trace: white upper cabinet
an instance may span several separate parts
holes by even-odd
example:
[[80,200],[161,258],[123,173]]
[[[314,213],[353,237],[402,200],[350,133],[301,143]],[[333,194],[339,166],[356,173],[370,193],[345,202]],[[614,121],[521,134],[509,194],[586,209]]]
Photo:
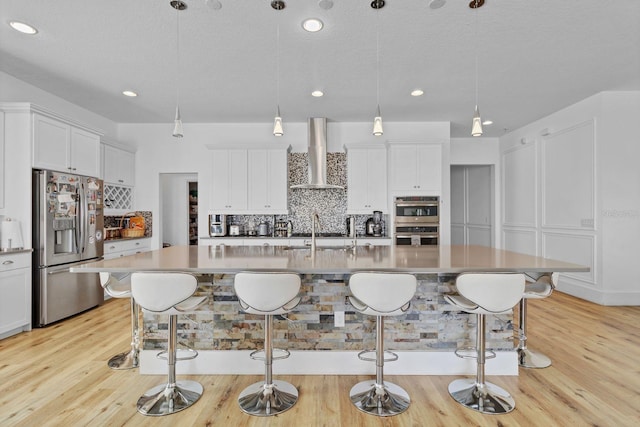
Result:
[[440,195],[442,192],[442,148],[441,144],[398,144],[389,147],[389,163],[390,167],[389,186],[392,191],[402,191],[411,194]]
[[119,185],[134,186],[135,182],[134,179],[135,173],[134,169],[135,159],[135,154],[131,152],[110,145],[104,144],[104,165],[103,172],[104,182]]
[[248,162],[246,149],[214,149],[212,152],[212,173],[210,210],[219,213],[246,213],[248,204],[247,187],[247,170]]
[[287,149],[271,149],[267,150],[257,149],[252,149],[248,151],[248,208],[251,213],[256,214],[285,214],[288,212],[287,201],[288,190],[287,186],[288,180],[288,172]]
[[100,138],[98,134],[87,131],[55,119],[38,114],[34,114],[33,161],[33,167],[61,171],[66,171],[76,174],[98,177],[100,173]]
[[385,146],[373,148],[347,148],[347,214],[370,214],[373,210],[388,211],[387,206],[387,151]]

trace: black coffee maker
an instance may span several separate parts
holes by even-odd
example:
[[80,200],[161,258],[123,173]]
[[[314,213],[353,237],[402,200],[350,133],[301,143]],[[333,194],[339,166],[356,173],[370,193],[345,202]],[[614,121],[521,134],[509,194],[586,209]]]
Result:
[[382,228],[383,230],[382,223],[383,225],[382,216],[382,211],[374,211],[374,216],[368,219],[365,224],[366,234],[372,236],[382,236]]

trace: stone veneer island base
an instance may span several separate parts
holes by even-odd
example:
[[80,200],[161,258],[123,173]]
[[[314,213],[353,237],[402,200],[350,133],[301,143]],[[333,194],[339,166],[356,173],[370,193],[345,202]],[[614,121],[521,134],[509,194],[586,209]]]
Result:
[[[456,357],[453,352],[457,347],[473,345],[476,317],[458,311],[443,300],[443,293],[453,292],[456,275],[464,272],[501,271],[532,272],[583,272],[588,268],[573,264],[477,246],[404,247],[359,247],[355,249],[320,249],[312,256],[309,249],[296,249],[284,247],[222,247],[187,246],[167,248],[126,257],[87,264],[72,270],[78,272],[186,271],[197,275],[200,283],[198,294],[209,296],[209,301],[197,314],[179,317],[179,344],[198,350],[200,354],[195,360],[178,363],[179,374],[261,374],[263,367],[249,359],[249,352],[263,345],[263,317],[242,313],[233,290],[233,276],[240,271],[294,271],[302,275],[302,302],[285,318],[276,317],[274,324],[274,346],[290,349],[291,358],[274,364],[276,374],[375,374],[375,364],[361,361],[357,358],[358,351],[375,347],[375,319],[357,313],[346,301],[349,274],[356,271],[395,271],[416,273],[419,285],[410,310],[406,315],[387,319],[385,323],[385,347],[399,354],[400,360],[384,365],[387,374],[473,375],[476,361]],[[489,316],[487,326],[490,332],[486,347],[496,350],[497,358],[487,362],[487,375],[517,375],[518,368],[513,339],[513,315]],[[155,359],[155,354],[166,345],[166,317],[145,312],[143,322],[143,344],[140,373],[161,374],[167,369],[163,361]],[[344,312],[345,326],[335,326],[335,312]]]

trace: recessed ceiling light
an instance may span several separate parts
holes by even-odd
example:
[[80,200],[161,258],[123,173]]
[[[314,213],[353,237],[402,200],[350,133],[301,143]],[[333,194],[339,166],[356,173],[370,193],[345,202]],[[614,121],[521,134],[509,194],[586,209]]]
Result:
[[334,4],[332,0],[320,0],[319,3],[318,3],[321,8],[325,10],[328,10],[332,8]]
[[136,97],[139,95],[136,92],[128,90],[126,90],[122,92],[122,94],[128,97]]
[[481,123],[484,125],[492,125],[493,123],[493,121],[491,120],[485,120]]
[[310,18],[303,21],[302,26],[306,31],[311,32],[316,32],[320,31],[323,27],[323,23],[320,19],[314,18]]
[[222,4],[217,0],[205,0],[205,4],[210,8],[213,10],[219,10],[222,8]]
[[411,96],[418,97],[418,96],[422,96],[424,93],[425,92],[421,89],[413,89],[415,90],[411,91]]
[[317,97],[321,97],[325,94],[320,90],[314,90],[311,94],[312,96]]
[[38,32],[37,29],[25,23],[17,21],[11,21],[9,24],[13,29],[20,32],[25,34],[32,35],[36,34]]

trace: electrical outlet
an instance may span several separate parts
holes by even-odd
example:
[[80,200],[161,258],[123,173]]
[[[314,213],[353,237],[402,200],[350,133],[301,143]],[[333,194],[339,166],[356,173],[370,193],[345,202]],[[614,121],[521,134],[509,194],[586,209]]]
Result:
[[337,327],[344,327],[345,325],[345,312],[343,311],[338,311],[334,312],[334,326]]
[[581,227],[591,227],[591,229],[594,225],[594,220],[591,218],[587,218],[589,219],[581,219]]

